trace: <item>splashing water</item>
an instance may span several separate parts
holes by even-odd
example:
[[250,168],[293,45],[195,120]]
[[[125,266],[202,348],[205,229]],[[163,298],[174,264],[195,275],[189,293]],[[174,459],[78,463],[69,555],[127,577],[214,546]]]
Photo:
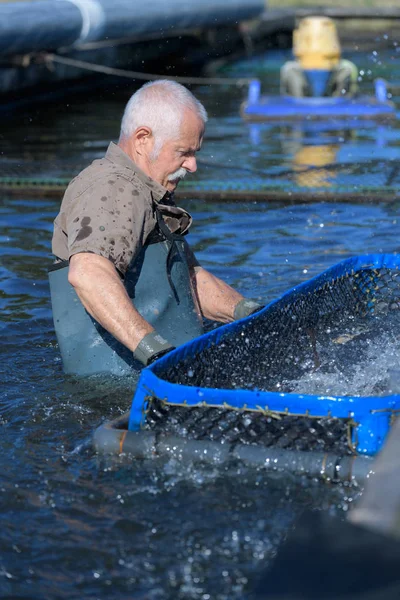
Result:
[[400,366],[400,318],[398,313],[391,313],[385,317],[375,317],[363,320],[359,319],[347,323],[342,323],[326,330],[323,335],[316,343],[316,352],[320,364],[311,368],[296,380],[286,380],[282,387],[288,388],[293,392],[305,394],[337,396],[382,396],[396,393],[396,374]]

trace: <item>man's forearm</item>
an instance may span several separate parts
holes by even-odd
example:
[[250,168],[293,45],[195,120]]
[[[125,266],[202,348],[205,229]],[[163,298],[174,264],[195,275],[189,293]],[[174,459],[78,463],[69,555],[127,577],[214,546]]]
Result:
[[98,322],[118,340],[133,352],[141,340],[154,329],[138,312],[133,305],[112,263],[107,259],[96,254],[80,253],[71,257],[69,272],[69,281],[73,286],[84,307],[94,319]]
[[244,297],[230,286],[203,268],[195,269],[195,277],[198,299],[203,316],[209,319],[225,323],[234,321],[234,312],[237,305]]

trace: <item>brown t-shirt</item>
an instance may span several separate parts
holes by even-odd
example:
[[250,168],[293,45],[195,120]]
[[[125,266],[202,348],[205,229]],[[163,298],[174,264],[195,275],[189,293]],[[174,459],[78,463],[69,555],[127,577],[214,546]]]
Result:
[[[175,205],[169,192],[161,185],[144,174],[117,144],[111,143],[104,158],[95,161],[71,181],[64,195],[60,210],[55,220],[52,247],[53,254],[59,259],[68,260],[75,254],[83,252],[91,252],[102,256],[110,260],[121,274],[125,273],[131,261],[136,257],[150,235],[156,228],[156,221],[155,207],[158,207],[172,233],[186,234],[192,222],[190,214]],[[195,258],[191,256],[191,266],[199,265]]]

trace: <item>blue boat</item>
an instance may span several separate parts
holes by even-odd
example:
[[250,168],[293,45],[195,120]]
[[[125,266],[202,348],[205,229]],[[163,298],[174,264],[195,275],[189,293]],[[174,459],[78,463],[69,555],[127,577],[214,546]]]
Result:
[[246,121],[299,120],[305,120],[328,119],[334,117],[340,119],[387,119],[396,117],[395,105],[388,99],[386,84],[383,79],[376,79],[375,84],[375,96],[360,95],[353,97],[307,97],[277,96],[267,96],[261,95],[261,85],[259,80],[254,80],[250,83],[247,100],[242,104],[241,115]]

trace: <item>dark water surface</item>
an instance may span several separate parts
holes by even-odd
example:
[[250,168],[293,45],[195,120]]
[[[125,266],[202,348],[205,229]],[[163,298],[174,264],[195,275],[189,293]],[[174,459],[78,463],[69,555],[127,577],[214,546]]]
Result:
[[[260,571],[271,561],[297,516],[308,506],[344,516],[358,491],[349,487],[324,485],[310,479],[268,475],[234,466],[227,472],[215,467],[183,465],[174,460],[133,462],[126,457],[107,459],[96,456],[89,444],[94,428],[129,408],[136,380],[75,380],[63,374],[52,324],[47,277],[52,226],[60,201],[60,197],[29,197],[21,194],[1,194],[0,283],[1,320],[0,481],[0,598],[47,599],[224,599],[245,598]],[[350,204],[344,201],[286,206],[275,203],[247,202],[244,194],[242,202],[207,202],[194,198],[183,204],[196,217],[190,240],[202,264],[246,294],[264,302],[349,256],[369,252],[399,252],[400,204]],[[119,122],[125,102],[133,89],[118,92],[98,91],[88,98],[71,99],[18,115],[3,126],[0,146],[2,161],[20,165],[22,175],[27,162],[39,164],[39,175],[49,176],[71,163],[83,166],[103,154],[110,140],[118,138]],[[207,163],[266,170],[290,164],[303,142],[303,132],[280,126],[262,128],[256,147],[248,126],[237,115],[242,92],[201,88],[197,90],[211,116],[201,157]],[[357,162],[367,174],[370,160],[377,175],[400,158],[400,135],[397,121],[383,130],[369,124],[346,133],[328,130],[315,145],[323,147],[333,144],[341,162]],[[399,80],[394,70],[392,56],[398,56],[396,45],[380,54],[380,66],[373,52],[357,57],[366,70]],[[277,67],[285,57],[274,55],[260,62],[264,78],[276,90]],[[217,165],[212,172],[224,176]]]

